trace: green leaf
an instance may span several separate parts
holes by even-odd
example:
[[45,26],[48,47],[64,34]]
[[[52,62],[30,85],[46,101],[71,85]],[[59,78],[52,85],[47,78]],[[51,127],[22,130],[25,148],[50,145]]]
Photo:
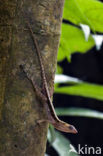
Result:
[[103,32],[103,3],[99,1],[95,0],[66,0],[65,2],[63,18],[69,20],[74,23],[78,25],[80,25],[80,23],[89,25],[92,30],[94,31]]
[[[60,40],[59,51],[57,56],[57,60],[60,61],[64,60],[66,57],[65,52],[63,52],[65,49],[65,47],[64,47],[62,42]],[[63,46],[63,47],[62,48],[62,46]]]
[[67,115],[71,116],[86,117],[93,118],[102,119],[103,121],[103,113],[102,113],[98,111],[88,109],[84,108],[56,108],[56,111],[57,115],[64,116],[69,116]]
[[62,74],[63,72],[63,71],[62,67],[57,64],[56,74]]
[[[70,152],[70,148],[71,150],[70,145],[70,141],[64,137],[61,133],[56,131],[55,134],[56,134],[56,138],[52,145],[55,150],[56,150],[59,155],[60,156],[78,156],[78,154],[74,152]],[[50,135],[48,132],[48,141],[50,139]]]
[[91,34],[88,40],[88,42],[86,41],[82,30],[80,30],[80,29],[70,25],[64,24],[62,24],[62,33],[60,41],[59,51],[58,56],[58,61],[60,61],[64,59],[65,58],[67,58],[70,62],[71,55],[72,53],[77,52],[82,52],[82,53],[87,51],[93,47],[94,45],[94,41],[92,37],[91,38]]
[[55,93],[66,94],[71,95],[82,96],[96,99],[101,100],[103,100],[103,86],[101,85],[92,84],[88,83],[79,83],[81,84],[77,84],[72,86],[58,87],[55,88]]
[[48,131],[49,135],[49,143],[52,145],[56,138],[55,131],[54,127],[50,124],[49,127],[49,133]]

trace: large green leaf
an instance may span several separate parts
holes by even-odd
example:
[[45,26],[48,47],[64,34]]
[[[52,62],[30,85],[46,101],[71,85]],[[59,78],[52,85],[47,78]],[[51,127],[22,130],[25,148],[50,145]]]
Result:
[[99,1],[95,0],[65,0],[64,13],[63,17],[78,25],[81,23],[89,25],[92,30],[94,31],[103,32],[103,3]]
[[56,111],[57,115],[65,116],[69,116],[67,115],[71,116],[86,117],[93,118],[102,119],[103,121],[103,113],[102,113],[98,111],[93,110],[84,108],[56,108]]
[[59,87],[55,87],[55,93],[67,94],[72,95],[82,96],[96,99],[101,100],[103,100],[103,86],[101,85],[92,84],[86,83],[80,83],[82,84],[78,84],[71,86]]
[[77,52],[83,52],[81,53],[85,52],[94,46],[94,41],[92,37],[91,38],[91,34],[87,43],[87,41],[86,41],[83,33],[81,29],[80,31],[80,29],[70,25],[64,24],[62,24],[62,33],[60,41],[60,44],[58,56],[58,61],[60,61],[64,59],[66,56],[70,61],[70,57],[72,53]]
[[[69,140],[65,138],[62,134],[56,131],[55,132],[56,138],[52,145],[55,150],[56,150],[59,155],[60,156],[78,156],[78,154],[74,152],[70,152],[71,148],[71,145]],[[48,133],[48,140],[50,140],[50,133]]]

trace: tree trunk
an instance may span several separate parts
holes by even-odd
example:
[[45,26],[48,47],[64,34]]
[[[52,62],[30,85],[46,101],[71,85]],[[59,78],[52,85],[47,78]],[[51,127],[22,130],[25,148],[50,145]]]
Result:
[[64,0],[4,0],[0,0],[0,156],[44,156],[46,144],[46,140],[48,125],[47,123],[43,123],[39,125],[35,122],[39,119],[43,119],[45,116],[45,111],[42,103],[37,97],[35,91],[32,86],[30,82],[20,68],[20,64],[24,65],[25,70],[30,74],[35,81],[38,86],[42,88],[42,83],[40,67],[37,55],[36,54],[36,50],[33,44],[31,36],[27,26],[26,21],[29,21],[36,36],[40,49],[44,64],[45,71],[50,92],[52,95],[53,85],[53,81],[56,68],[57,58],[57,53],[60,35],[60,29],[62,18],[62,14],[63,4]]

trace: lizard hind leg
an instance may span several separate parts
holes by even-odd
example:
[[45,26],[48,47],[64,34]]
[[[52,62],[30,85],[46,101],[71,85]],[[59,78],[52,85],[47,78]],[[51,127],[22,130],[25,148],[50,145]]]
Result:
[[34,90],[35,92],[36,90],[36,94],[41,100],[42,98],[42,101],[46,102],[47,100],[46,96],[42,93],[40,86],[39,88],[38,86],[34,80],[32,76],[29,75],[29,74],[25,69],[23,65],[20,65],[20,68],[23,72],[27,78],[31,83]]
[[47,100],[46,96],[42,93],[42,89],[39,87],[38,86],[32,78],[31,77],[31,82],[33,87],[36,92],[36,95],[44,102],[48,101]]

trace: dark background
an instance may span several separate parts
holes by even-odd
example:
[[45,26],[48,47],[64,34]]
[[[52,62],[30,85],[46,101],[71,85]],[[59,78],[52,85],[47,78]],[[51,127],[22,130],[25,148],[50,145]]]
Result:
[[[103,85],[103,45],[100,51],[96,51],[96,50],[95,46],[92,50],[89,51],[85,54],[76,53],[72,55],[71,63],[68,63],[68,61],[66,59],[62,62],[58,64],[63,68],[63,74],[79,78],[87,82],[99,84]],[[69,117],[59,117],[63,120],[72,124],[76,127],[79,133],[75,135],[73,134],[68,134],[64,133],[64,134],[71,142],[77,149],[79,143],[82,146],[86,145],[91,147],[91,146],[96,148],[97,147],[101,147],[103,151],[103,120],[95,119],[80,117],[73,117],[67,116]],[[97,110],[103,112],[103,102],[98,100],[87,98],[76,96],[72,96],[60,94],[54,94],[54,103],[55,107],[76,107],[89,108],[95,110]],[[54,151],[52,147],[48,146],[47,151],[48,154],[50,154],[50,156],[58,156],[56,152],[57,151]]]
[[[63,74],[79,78],[80,79],[87,82],[94,83],[98,84],[103,85],[103,46],[102,44],[101,50],[97,51],[96,48],[97,47],[92,48],[91,50],[84,54],[77,53],[73,54],[71,59],[71,63],[68,63],[68,61],[66,59],[62,62],[58,64],[63,68]],[[76,135],[64,133],[63,135],[65,135],[71,142],[74,146],[75,147],[77,148],[79,143],[80,145],[84,147],[86,145],[89,147],[101,147],[102,151],[102,154],[100,155],[103,155],[103,120],[95,119],[80,117],[73,117],[67,116],[69,117],[63,117],[62,115],[61,119],[72,124],[77,128],[78,132]],[[54,94],[54,103],[55,107],[77,107],[88,108],[99,111],[103,112],[103,101],[95,100],[96,99],[87,98],[76,96],[72,96],[61,94]],[[58,155],[54,149],[48,144],[47,149],[47,153],[51,155],[49,156],[58,156]],[[63,23],[70,24],[77,27],[79,26],[75,25],[69,21],[63,19]],[[99,0],[102,2],[103,2],[103,0]],[[96,34],[99,34],[97,31]],[[88,155],[91,156],[92,156],[92,154]]]

